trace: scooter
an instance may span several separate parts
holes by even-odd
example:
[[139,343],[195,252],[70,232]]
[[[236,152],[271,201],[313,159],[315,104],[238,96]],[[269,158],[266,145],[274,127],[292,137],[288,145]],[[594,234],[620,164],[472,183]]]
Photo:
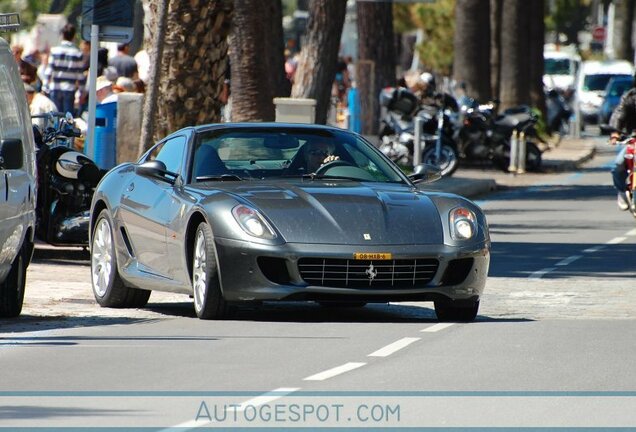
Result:
[[33,125],[36,148],[36,162],[38,174],[38,186],[36,212],[36,235],[39,239],[52,245],[87,246],[90,220],[90,206],[94,189],[106,171],[99,169],[95,163],[83,154],[73,149],[73,139],[82,135],[75,126],[73,117],[69,114],[57,113],[49,113],[33,118],[47,118],[47,126],[43,132],[38,126]]

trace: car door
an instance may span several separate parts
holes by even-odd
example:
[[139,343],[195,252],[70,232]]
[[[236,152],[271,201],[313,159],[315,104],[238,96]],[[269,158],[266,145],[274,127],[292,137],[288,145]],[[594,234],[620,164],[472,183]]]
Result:
[[[155,177],[136,174],[125,188],[122,197],[120,214],[141,270],[167,278],[171,278],[166,263],[168,259],[166,247],[167,224],[172,220],[179,207],[175,198],[174,186],[170,182]],[[184,158],[187,141],[187,135],[179,135],[170,137],[153,148],[149,154],[142,162],[157,160],[165,163],[167,170],[182,175]]]
[[0,93],[0,146],[4,147],[4,155],[0,170],[0,277],[6,272],[21,246],[26,227],[26,214],[32,206],[31,176],[28,171],[27,153],[24,148],[28,144],[24,132],[24,119],[20,109],[26,104],[26,100],[21,103],[24,98],[23,88],[17,89],[7,64],[4,60],[0,65],[0,81],[3,87]]

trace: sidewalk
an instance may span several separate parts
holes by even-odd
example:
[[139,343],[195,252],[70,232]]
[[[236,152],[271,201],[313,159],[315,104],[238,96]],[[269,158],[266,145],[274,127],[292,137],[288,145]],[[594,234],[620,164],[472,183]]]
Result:
[[[586,138],[577,139],[566,137],[559,144],[543,152],[542,157],[543,161],[541,173],[516,174],[517,177],[559,172],[576,170],[580,165],[594,157],[596,150],[596,143],[594,139]],[[497,177],[514,175],[493,171],[483,171],[475,175],[475,170],[460,167],[452,177],[440,179],[436,182],[421,186],[422,189],[458,194],[470,198],[474,198],[495,191],[501,186],[497,182]]]

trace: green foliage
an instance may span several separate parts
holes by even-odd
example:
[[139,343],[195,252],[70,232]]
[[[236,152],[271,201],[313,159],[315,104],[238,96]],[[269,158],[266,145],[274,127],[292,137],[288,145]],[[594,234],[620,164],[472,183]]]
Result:
[[426,68],[443,75],[451,75],[454,53],[453,46],[454,40],[455,18],[454,14],[456,0],[439,0],[435,3],[419,4],[411,6],[413,14],[412,17],[418,28],[424,29],[425,39],[421,45],[417,47],[422,62]]
[[546,10],[548,13],[545,19],[546,31],[555,31],[566,35],[568,39],[567,43],[575,43],[577,33],[585,28],[587,19],[591,8],[591,0],[553,0],[551,10]]
[[395,33],[406,33],[417,29],[417,26],[413,18],[413,11],[414,9],[412,4],[398,3],[393,3],[393,21],[394,29]]
[[283,16],[293,15],[292,14],[297,8],[297,0],[282,0],[283,12]]
[[16,12],[20,13],[20,16],[22,24],[22,28],[27,29],[31,27],[35,22],[36,19],[39,14],[48,12],[50,6],[51,0],[24,0],[19,2],[14,0],[0,0],[0,13]]

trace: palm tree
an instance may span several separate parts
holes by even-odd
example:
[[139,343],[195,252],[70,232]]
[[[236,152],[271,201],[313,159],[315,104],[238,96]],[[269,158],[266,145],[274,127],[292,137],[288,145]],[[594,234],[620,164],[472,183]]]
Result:
[[528,63],[530,20],[529,21],[530,6],[528,0],[505,0],[502,14],[501,39],[501,82],[500,93],[501,105],[503,109],[522,104],[530,104],[530,73]]
[[[165,39],[163,41],[163,54],[158,58],[151,48],[149,53],[151,61],[159,67],[156,110],[144,112],[144,124],[149,116],[154,127],[154,141],[182,127],[219,121],[221,105],[219,98],[222,88],[227,66],[227,37],[230,31],[233,5],[232,0],[195,0],[183,1],[171,0],[167,6]],[[152,42],[156,36],[159,20],[158,12],[163,0],[148,0],[150,13],[145,45],[149,47],[156,46]]]
[[284,70],[282,16],[281,0],[265,0],[261,1],[243,0],[235,0],[234,5],[233,30],[230,39],[231,84],[232,100],[232,121],[274,121],[274,112],[273,98],[284,94]]
[[392,3],[388,2],[383,3],[377,2],[357,2],[358,44],[358,63],[357,85],[360,92],[361,110],[363,114],[362,129],[363,134],[376,134],[380,109],[377,100],[382,88],[395,85],[396,79],[395,63],[396,59],[393,25]]
[[309,16],[306,39],[299,61],[292,90],[292,97],[299,98],[312,98],[317,100],[315,117],[316,123],[326,123],[332,85],[335,77],[339,46],[346,10],[346,1],[340,0],[311,0],[309,6]]
[[457,0],[456,7],[456,17],[454,47],[453,77],[456,81],[465,83],[467,95],[481,101],[485,101],[491,98],[490,73],[490,15],[489,4],[480,0]]

